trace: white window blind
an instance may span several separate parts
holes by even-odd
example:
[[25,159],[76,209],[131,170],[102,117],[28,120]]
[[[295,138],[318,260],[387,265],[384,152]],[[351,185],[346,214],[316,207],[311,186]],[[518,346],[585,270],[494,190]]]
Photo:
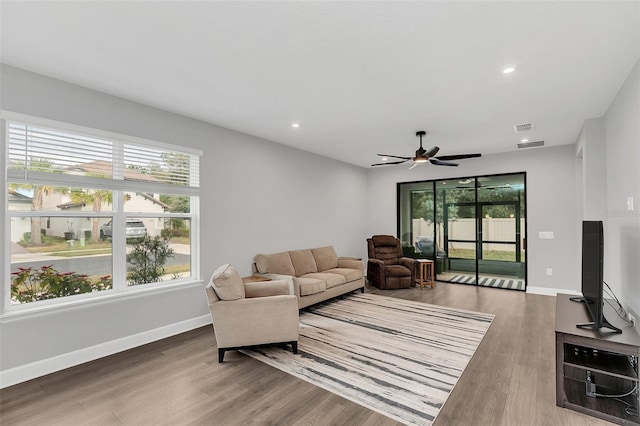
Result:
[[125,181],[135,181],[151,190],[176,193],[193,194],[199,187],[199,156],[176,147],[160,147],[98,138],[67,131],[22,123],[7,122],[8,148],[8,175],[11,180],[22,181],[47,180],[57,182],[68,179],[72,175],[98,186],[115,189],[126,187]]

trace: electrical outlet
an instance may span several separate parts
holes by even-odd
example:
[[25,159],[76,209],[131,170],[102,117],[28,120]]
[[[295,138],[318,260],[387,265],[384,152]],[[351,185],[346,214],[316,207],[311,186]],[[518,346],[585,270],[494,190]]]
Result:
[[553,272],[552,268],[546,268],[546,275],[548,276],[552,276]]

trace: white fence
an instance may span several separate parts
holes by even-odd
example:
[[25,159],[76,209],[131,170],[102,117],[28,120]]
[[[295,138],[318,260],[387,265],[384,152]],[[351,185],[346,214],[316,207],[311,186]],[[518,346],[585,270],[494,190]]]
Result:
[[[516,218],[482,218],[483,241],[495,241],[516,242]],[[457,219],[449,222],[449,240],[475,240],[476,224],[475,219]],[[412,229],[414,237],[414,244],[419,236],[432,236],[434,231],[434,224],[421,218],[412,220]],[[515,251],[515,246],[511,244],[490,244],[483,244],[483,250],[508,251]],[[439,248],[444,248],[444,239],[443,224],[438,224],[438,231],[437,236]],[[475,249],[474,243],[458,243],[452,242],[449,246],[462,249]],[[524,249],[525,237],[525,219],[520,220],[521,229],[520,242]]]

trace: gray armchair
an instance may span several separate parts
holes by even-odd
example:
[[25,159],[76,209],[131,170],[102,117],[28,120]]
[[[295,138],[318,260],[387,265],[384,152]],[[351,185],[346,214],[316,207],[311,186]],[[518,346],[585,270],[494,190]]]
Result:
[[209,284],[205,289],[212,318],[214,331],[218,349],[218,362],[223,363],[225,351],[266,344],[291,344],[293,354],[297,354],[298,330],[298,298],[290,292],[288,281],[276,280],[266,282],[244,283],[235,269],[229,265],[222,265],[213,275]]

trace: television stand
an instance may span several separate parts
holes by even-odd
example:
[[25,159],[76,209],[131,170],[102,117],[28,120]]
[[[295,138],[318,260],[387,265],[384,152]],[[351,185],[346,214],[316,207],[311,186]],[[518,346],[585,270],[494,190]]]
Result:
[[[611,330],[615,333],[622,333],[622,330],[620,328],[616,327],[609,322],[603,314],[602,321],[602,327],[597,327],[595,322],[578,323],[576,326],[577,328],[597,330],[601,328],[606,328]],[[583,297],[570,297],[569,300],[573,302],[582,302],[586,304],[590,303],[587,299]]]
[[614,333],[600,329],[577,328],[576,323],[589,320],[590,316],[585,305],[572,302],[570,296],[565,294],[558,294],[556,300],[556,402],[558,406],[566,408],[622,425],[640,425],[638,410],[640,406],[640,379],[638,365],[640,354],[640,337],[635,328],[618,319],[610,306],[604,305],[610,317],[619,322],[613,326],[622,330]]

